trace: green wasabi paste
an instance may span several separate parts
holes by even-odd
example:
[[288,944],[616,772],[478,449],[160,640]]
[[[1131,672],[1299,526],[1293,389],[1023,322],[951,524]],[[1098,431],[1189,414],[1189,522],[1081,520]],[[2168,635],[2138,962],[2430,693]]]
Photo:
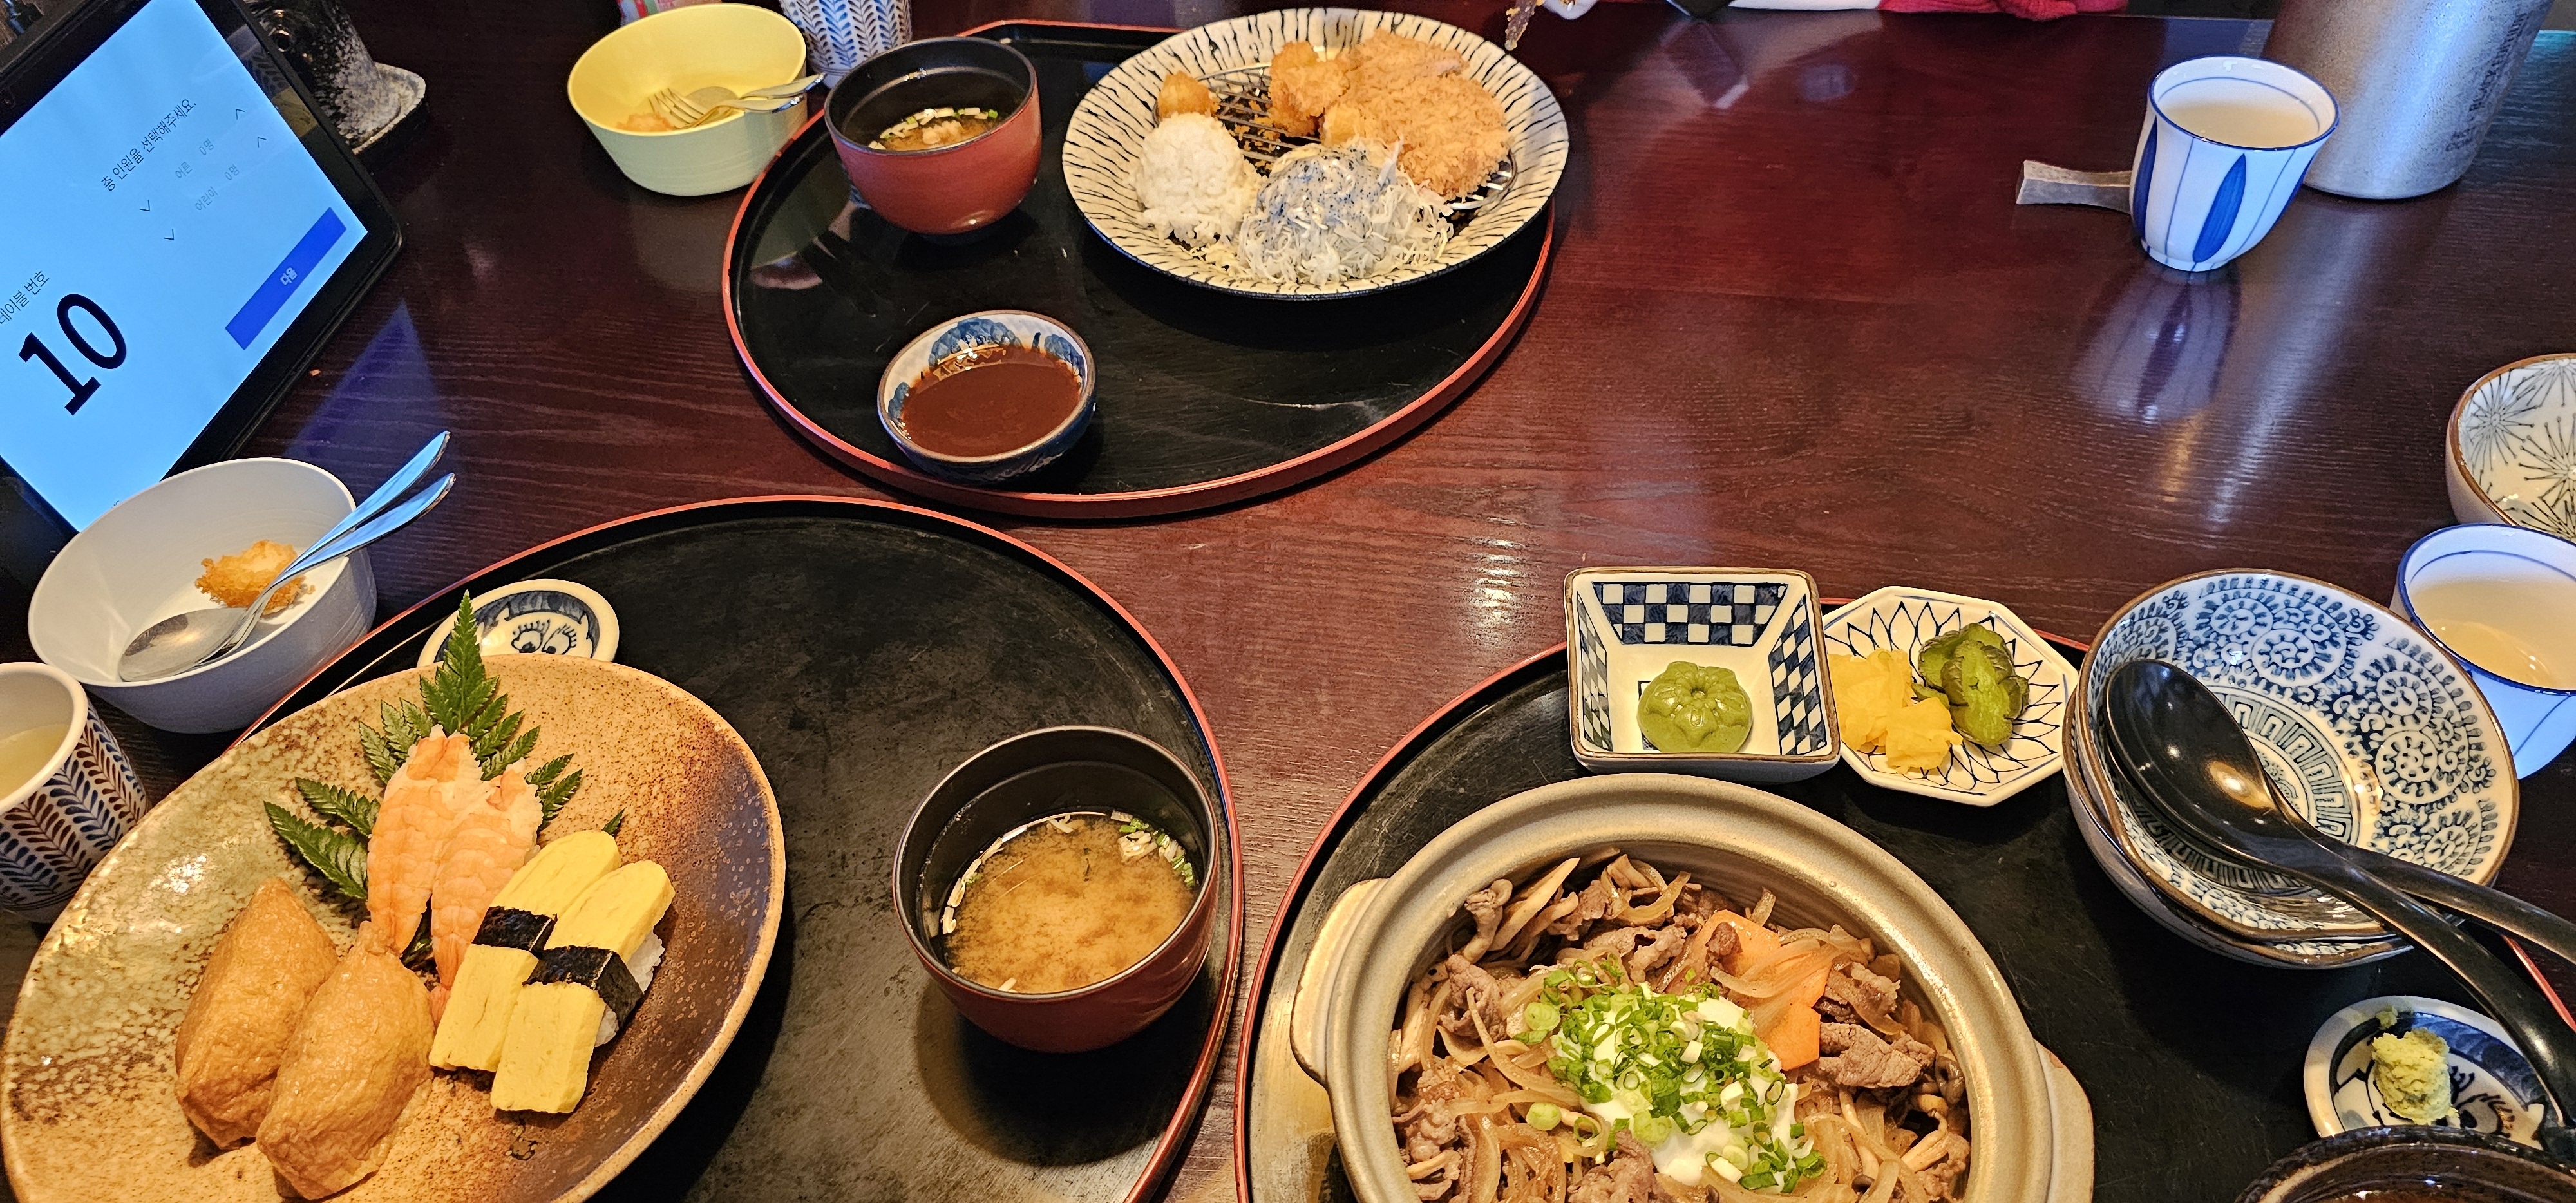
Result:
[[1732,753],[1740,750],[1748,739],[1752,718],[1750,699],[1731,670],[1676,661],[1647,685],[1640,699],[1637,718],[1641,734],[1659,751],[1684,753]]

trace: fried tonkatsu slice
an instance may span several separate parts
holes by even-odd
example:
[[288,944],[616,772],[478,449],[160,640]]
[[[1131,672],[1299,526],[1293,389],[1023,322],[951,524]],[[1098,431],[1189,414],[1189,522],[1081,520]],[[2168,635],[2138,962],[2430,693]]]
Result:
[[1380,29],[1369,33],[1361,43],[1343,56],[1354,60],[1358,77],[1355,86],[1370,88],[1392,87],[1414,79],[1450,74],[1464,70],[1464,58],[1457,53],[1422,40]]
[[1472,193],[1491,172],[1509,146],[1503,111],[1497,99],[1472,81],[1452,74],[1408,80],[1386,88],[1355,87],[1325,114],[1321,139],[1329,145],[1359,140],[1400,147],[1400,166],[1411,180],[1449,199]]
[[1354,82],[1353,59],[1347,54],[1328,59],[1320,57],[1310,42],[1298,41],[1287,43],[1275,54],[1270,67],[1270,121],[1283,132],[1296,136],[1309,136],[1315,133],[1317,118],[1341,98]]
[[1196,113],[1214,117],[1217,112],[1217,103],[1211,90],[1201,81],[1185,73],[1173,72],[1168,74],[1160,86],[1156,102],[1157,120],[1164,120],[1183,113]]

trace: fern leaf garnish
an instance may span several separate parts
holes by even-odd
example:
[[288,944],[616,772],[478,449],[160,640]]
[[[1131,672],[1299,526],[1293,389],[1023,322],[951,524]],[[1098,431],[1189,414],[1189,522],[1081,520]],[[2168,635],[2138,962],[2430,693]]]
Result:
[[434,953],[434,944],[428,915],[416,927],[412,940],[403,951],[400,959],[406,966],[415,970],[425,970],[430,967]]
[[342,893],[357,901],[365,901],[367,884],[367,846],[357,838],[332,828],[309,822],[273,802],[265,806],[272,827],[282,839]]
[[300,795],[319,814],[347,825],[362,839],[370,838],[381,804],[379,799],[370,798],[348,789],[309,779],[298,777],[294,784]]
[[398,771],[409,750],[408,745],[396,750],[388,735],[359,721],[361,750],[379,787],[386,785]]
[[551,821],[580,786],[583,775],[581,770],[577,769],[538,790],[542,816],[540,828]]
[[613,837],[619,835],[627,812],[620,809],[609,821],[602,825],[601,831]]
[[541,790],[555,782],[569,766],[571,757],[564,754],[544,763],[525,775],[524,780],[529,784]]

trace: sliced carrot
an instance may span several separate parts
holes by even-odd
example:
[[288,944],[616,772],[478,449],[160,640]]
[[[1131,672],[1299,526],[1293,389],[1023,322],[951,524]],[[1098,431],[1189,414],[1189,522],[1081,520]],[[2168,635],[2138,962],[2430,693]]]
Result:
[[1779,1058],[1784,1071],[1793,1071],[1816,1060],[1820,1052],[1821,1016],[1811,1005],[1790,1010],[1783,1014],[1770,1030],[1762,1034],[1765,1042]]
[[1734,912],[1721,912],[1713,917],[1714,921],[1724,923],[1737,933],[1738,949],[1724,958],[1722,962],[1726,971],[1740,977],[1749,976],[1755,968],[1779,955],[1781,946],[1777,936],[1766,927]]

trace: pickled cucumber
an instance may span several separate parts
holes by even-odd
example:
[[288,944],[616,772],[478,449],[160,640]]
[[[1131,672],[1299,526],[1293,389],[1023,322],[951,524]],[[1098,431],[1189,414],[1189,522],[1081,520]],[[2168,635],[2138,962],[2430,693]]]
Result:
[[1919,697],[1939,697],[1948,702],[1956,731],[1987,748],[1999,748],[2011,738],[2013,721],[2027,705],[2029,681],[2016,673],[2004,638],[1990,626],[1973,623],[1923,644],[1916,661],[1925,683],[1916,686]]
[[1752,718],[1750,699],[1731,670],[1676,661],[1649,683],[1640,698],[1637,716],[1640,733],[1659,751],[1692,753],[1732,753],[1740,750],[1748,740]]

